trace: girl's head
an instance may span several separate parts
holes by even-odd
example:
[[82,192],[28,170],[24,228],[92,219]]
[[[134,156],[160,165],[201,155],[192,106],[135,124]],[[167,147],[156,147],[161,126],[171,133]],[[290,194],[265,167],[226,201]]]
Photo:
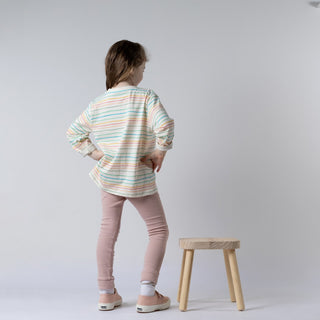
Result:
[[106,56],[105,61],[106,82],[106,86],[107,90],[112,87],[117,85],[120,81],[127,81],[135,85],[142,81],[142,76],[145,64],[148,60],[144,47],[141,44],[129,41],[130,40],[122,40],[113,44],[110,48]]

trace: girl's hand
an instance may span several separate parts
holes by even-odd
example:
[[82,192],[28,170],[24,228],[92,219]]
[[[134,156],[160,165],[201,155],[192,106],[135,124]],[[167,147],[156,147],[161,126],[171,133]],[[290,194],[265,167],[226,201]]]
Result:
[[104,153],[100,150],[97,149],[95,150],[89,154],[88,155],[93,159],[99,161],[104,155]]
[[151,168],[152,168],[153,172],[157,167],[157,171],[155,172],[159,172],[161,168],[162,164],[163,161],[167,151],[162,151],[158,149],[155,149],[153,152],[145,156],[140,159],[144,164]]

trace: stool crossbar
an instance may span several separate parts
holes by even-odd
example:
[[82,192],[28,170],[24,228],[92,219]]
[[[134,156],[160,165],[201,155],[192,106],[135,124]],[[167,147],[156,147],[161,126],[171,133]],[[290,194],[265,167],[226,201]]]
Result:
[[183,254],[182,261],[178,295],[177,299],[179,303],[179,307],[180,311],[186,311],[187,307],[190,284],[191,276],[194,254],[194,250],[201,249],[222,249],[224,254],[224,258],[228,283],[230,296],[232,302],[236,302],[238,310],[242,311],[245,309],[239,273],[235,249],[240,248],[240,241],[233,238],[180,238],[179,241],[180,246],[183,250]]

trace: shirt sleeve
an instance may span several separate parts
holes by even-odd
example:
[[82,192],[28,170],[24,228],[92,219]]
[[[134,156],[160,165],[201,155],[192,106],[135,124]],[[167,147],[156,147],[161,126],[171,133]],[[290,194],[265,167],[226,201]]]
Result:
[[147,119],[148,125],[154,133],[156,137],[156,148],[163,151],[167,151],[173,147],[173,142],[172,142],[174,135],[174,119],[170,118],[168,114],[162,104],[158,95],[154,91],[150,89],[148,93],[148,96],[146,100],[147,106]]
[[90,102],[88,107],[81,113],[69,127],[66,132],[66,136],[73,149],[80,153],[84,157],[93,151],[97,149],[90,139],[89,136],[92,130],[92,103]]

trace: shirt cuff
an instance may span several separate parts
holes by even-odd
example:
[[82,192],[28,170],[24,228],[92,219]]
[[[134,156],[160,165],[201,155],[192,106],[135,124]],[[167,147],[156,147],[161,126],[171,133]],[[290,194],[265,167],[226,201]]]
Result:
[[87,147],[80,151],[81,155],[84,157],[88,155],[90,153],[97,149],[94,144],[91,144],[87,146]]
[[163,151],[166,151],[172,149],[173,145],[172,141],[170,144],[165,146],[161,145],[160,145],[156,143],[156,149]]

